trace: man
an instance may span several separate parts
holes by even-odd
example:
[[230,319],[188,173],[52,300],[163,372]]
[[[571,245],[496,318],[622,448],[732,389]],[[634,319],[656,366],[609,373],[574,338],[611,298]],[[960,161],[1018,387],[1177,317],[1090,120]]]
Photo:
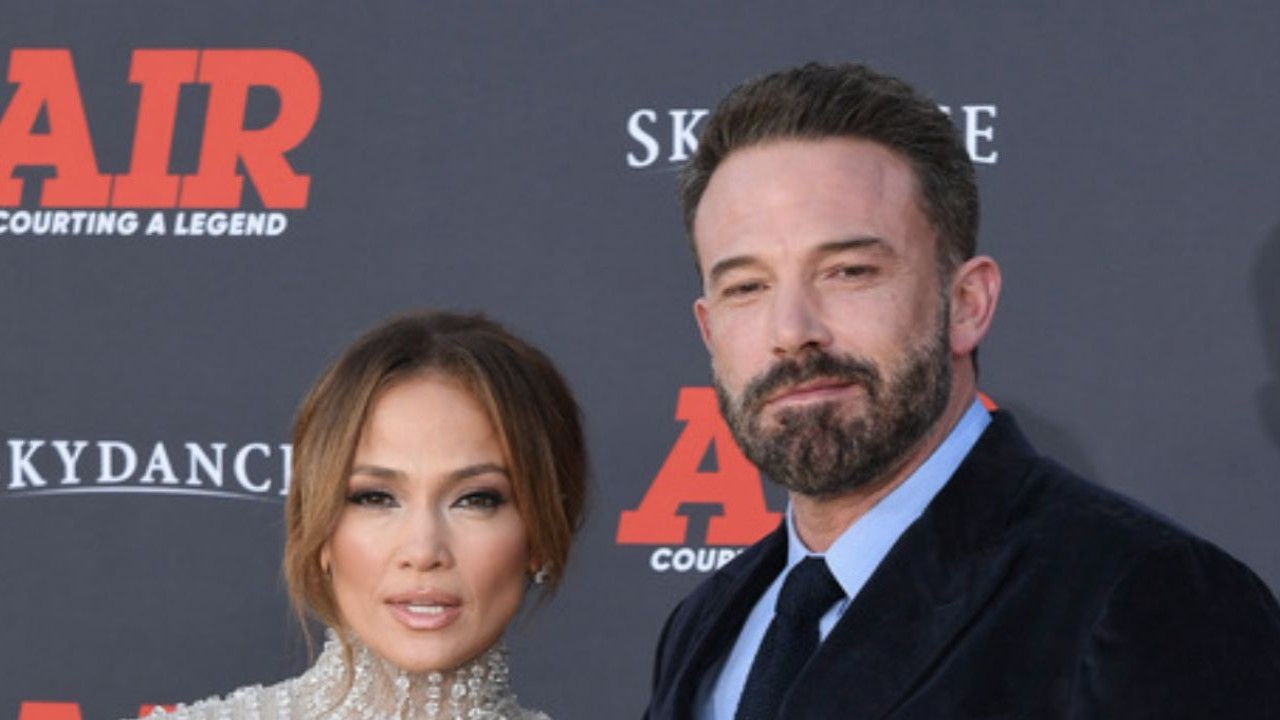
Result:
[[693,308],[711,360],[722,412],[747,456],[789,492],[789,510],[781,527],[710,578],[676,609],[662,632],[648,717],[735,720],[767,718],[1280,718],[1280,607],[1262,581],[1235,560],[1129,500],[1088,482],[1034,452],[1007,414],[985,410],[976,393],[976,349],[992,321],[1002,281],[995,261],[975,254],[978,203],[972,165],[946,116],[904,83],[860,66],[804,66],[747,83],[730,94],[706,123],[699,149],[681,176],[682,203],[705,291]]

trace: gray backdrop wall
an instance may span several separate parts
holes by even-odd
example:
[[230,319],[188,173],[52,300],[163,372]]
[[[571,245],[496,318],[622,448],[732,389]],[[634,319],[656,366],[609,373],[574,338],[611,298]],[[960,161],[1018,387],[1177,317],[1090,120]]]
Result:
[[598,3],[96,2],[78,0],[7,7],[0,45],[0,407],[0,718],[112,718],[298,672],[306,655],[287,610],[278,568],[291,413],[317,372],[363,328],[403,308],[434,306],[487,311],[548,349],[574,383],[588,419],[595,483],[591,511],[562,594],[512,628],[514,675],[523,699],[559,718],[636,717],[644,705],[652,644],[668,609],[718,561],[762,532],[782,503],[725,443],[707,402],[708,366],[688,308],[698,290],[674,201],[673,179],[704,111],[741,78],[811,59],[868,61],[929,91],[969,136],[984,197],[983,249],[1003,264],[1007,287],[983,357],[982,389],[1016,414],[1042,448],[1087,475],[1138,498],[1229,550],[1280,589],[1280,144],[1277,140],[1280,6],[1273,2],[1197,3]]

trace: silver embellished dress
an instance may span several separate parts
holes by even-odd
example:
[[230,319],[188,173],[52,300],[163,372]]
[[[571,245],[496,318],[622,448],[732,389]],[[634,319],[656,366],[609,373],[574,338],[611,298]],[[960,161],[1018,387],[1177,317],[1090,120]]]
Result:
[[385,661],[359,642],[352,642],[354,673],[349,686],[341,645],[331,632],[316,663],[301,676],[268,687],[256,686],[241,688],[222,698],[212,698],[189,705],[180,705],[168,714],[158,710],[149,717],[171,720],[550,720],[544,713],[521,708],[509,686],[505,647],[496,646],[469,663],[449,673],[410,674]]

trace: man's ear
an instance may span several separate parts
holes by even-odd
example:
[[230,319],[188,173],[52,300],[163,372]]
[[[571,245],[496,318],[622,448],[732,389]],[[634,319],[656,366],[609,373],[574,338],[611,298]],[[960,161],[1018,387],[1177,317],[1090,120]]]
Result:
[[708,312],[705,296],[700,296],[693,302],[693,308],[695,319],[698,325],[701,337],[709,353],[712,348],[710,338],[710,332]]
[[951,301],[949,335],[951,353],[957,356],[967,355],[973,352],[987,332],[995,312],[1001,288],[1001,277],[998,265],[991,257],[977,256],[964,262],[954,273],[950,291]]

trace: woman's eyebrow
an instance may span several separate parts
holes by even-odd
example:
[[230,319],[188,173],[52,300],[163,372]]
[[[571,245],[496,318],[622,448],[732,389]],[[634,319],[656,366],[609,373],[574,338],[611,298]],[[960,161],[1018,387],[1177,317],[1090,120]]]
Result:
[[506,468],[498,463],[486,462],[464,467],[449,473],[449,479],[454,482],[464,480],[469,478],[492,473],[500,474],[509,478],[510,474]]
[[391,480],[403,479],[404,473],[397,470],[374,464],[361,463],[353,466],[349,475],[367,475],[378,479]]
[[[509,477],[510,473],[502,464],[491,462],[485,462],[459,468],[447,474],[446,478],[451,484],[470,478],[492,473],[500,474]],[[383,466],[369,463],[361,463],[353,466],[350,475],[363,475],[382,480],[404,480],[407,476],[401,471]]]

